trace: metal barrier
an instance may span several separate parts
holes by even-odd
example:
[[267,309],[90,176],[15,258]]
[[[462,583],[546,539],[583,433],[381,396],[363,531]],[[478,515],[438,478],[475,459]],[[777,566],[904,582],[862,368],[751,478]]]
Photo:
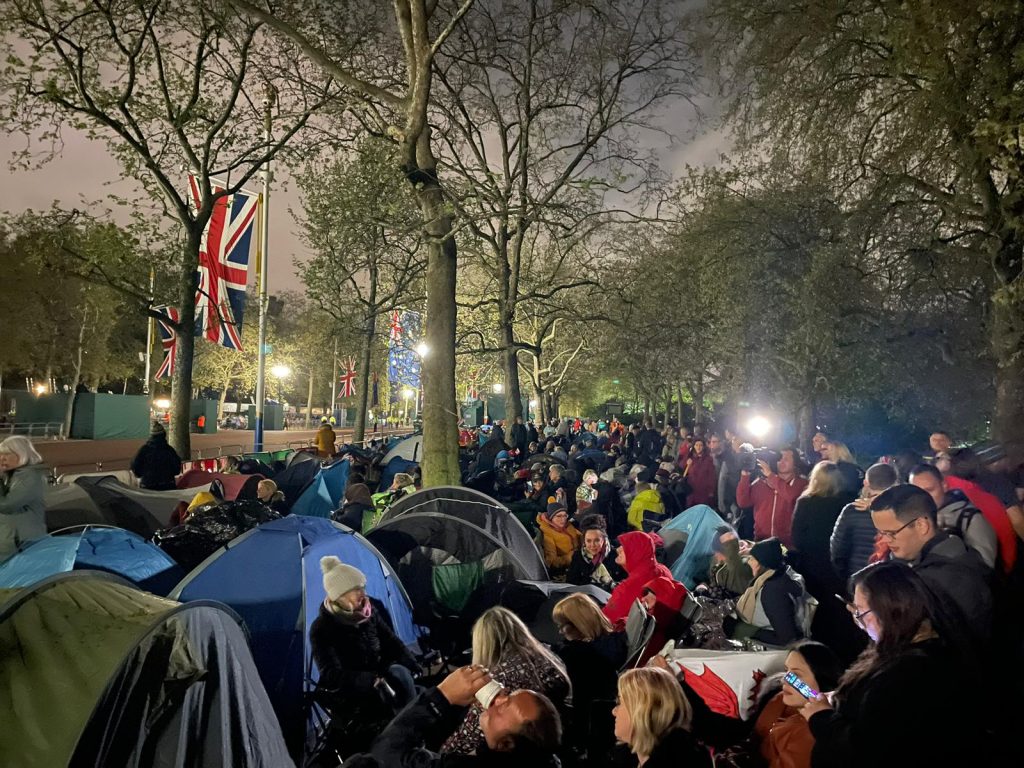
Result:
[[[246,454],[254,453],[251,448],[241,444],[228,444],[228,445],[203,449],[195,449],[190,452],[190,461],[197,461],[234,455],[238,456]],[[265,444],[263,452],[274,452],[280,450],[298,450],[316,445],[312,437],[304,440],[295,440],[285,443]],[[363,446],[375,441],[392,437],[403,437],[414,433],[414,429],[401,432],[390,432],[356,442],[345,442],[345,444]]]
[[64,439],[64,426],[63,422],[36,422],[34,423],[16,423],[0,425],[0,435],[24,435],[30,437],[38,437],[46,439]]

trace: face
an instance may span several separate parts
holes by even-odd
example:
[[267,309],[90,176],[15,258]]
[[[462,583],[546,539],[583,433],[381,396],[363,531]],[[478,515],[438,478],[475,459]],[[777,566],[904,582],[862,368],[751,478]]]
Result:
[[618,700],[612,711],[614,718],[614,736],[618,742],[629,744],[632,737],[633,726],[631,718],[625,706]]
[[834,460],[832,448],[832,443],[824,442],[819,451],[825,460],[833,461]]
[[[785,671],[794,673],[814,689],[820,691],[819,685],[811,669],[802,655],[794,651],[787,656],[785,663]],[[783,701],[786,706],[798,708],[803,706],[806,701],[793,687],[788,684],[784,683],[782,689]]]
[[812,437],[812,446],[815,451],[821,453],[827,441],[826,437],[823,433],[819,432]]
[[599,531],[593,530],[588,530],[584,537],[584,547],[587,553],[592,556],[596,556],[603,550],[605,542],[605,538]]
[[952,446],[951,439],[947,435],[940,433],[935,433],[930,436],[929,441],[930,446],[933,452],[938,453],[947,453]]
[[553,466],[549,470],[549,479],[553,482],[557,482],[559,477],[556,471]]
[[366,598],[366,592],[364,588],[356,588],[345,593],[334,600],[335,604],[344,609],[351,612],[360,607]]
[[913,474],[910,478],[911,484],[927,492],[932,498],[935,503],[937,508],[944,506],[944,499],[946,491],[946,485],[944,480],[940,480],[930,473]]
[[904,560],[911,561],[917,558],[926,543],[932,536],[932,532],[925,519],[919,518],[907,524],[901,523],[892,509],[886,509],[871,512],[873,523],[883,540],[888,546],[894,557]]
[[558,529],[565,528],[568,523],[568,513],[565,511],[560,511],[552,516],[551,520],[553,525]]
[[541,490],[544,486],[544,480],[541,478],[537,478],[532,481],[533,488],[537,491]]
[[18,455],[14,453],[0,453],[0,470],[7,471],[15,469],[21,465]]
[[698,440],[693,444],[693,448],[695,455],[699,456],[703,455],[705,448],[704,442],[702,440]]
[[795,470],[795,463],[792,451],[787,450],[782,452],[778,462],[778,474],[783,475],[787,475],[792,474]]
[[873,642],[878,642],[882,632],[882,625],[871,608],[868,594],[858,585],[855,589],[853,603],[850,607],[854,619]]
[[482,733],[489,748],[496,751],[509,751],[513,745],[512,737],[521,730],[524,723],[536,719],[539,714],[539,709],[532,695],[527,691],[519,690],[510,694],[502,693],[495,698],[490,707],[482,712],[479,720]]
[[708,442],[708,446],[711,452],[716,455],[720,453],[722,449],[722,444],[720,438],[716,436],[712,436]]
[[616,556],[615,561],[619,566],[626,567],[626,554],[623,546],[619,546],[616,550]]
[[751,569],[752,574],[756,577],[761,573],[762,569],[758,560],[755,557],[751,556],[748,559],[748,564]]

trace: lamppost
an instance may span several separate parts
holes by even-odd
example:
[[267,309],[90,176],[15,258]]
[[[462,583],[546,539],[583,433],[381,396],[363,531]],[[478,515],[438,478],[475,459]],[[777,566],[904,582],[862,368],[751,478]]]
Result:
[[402,390],[402,395],[404,402],[403,421],[408,422],[409,408],[409,401],[413,395],[412,389],[406,388]]

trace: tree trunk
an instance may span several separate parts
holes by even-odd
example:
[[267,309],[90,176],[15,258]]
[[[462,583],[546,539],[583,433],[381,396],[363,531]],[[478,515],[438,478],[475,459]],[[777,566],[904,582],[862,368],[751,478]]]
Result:
[[191,404],[192,376],[195,346],[195,297],[198,285],[197,269],[198,265],[201,231],[192,231],[188,235],[184,248],[183,261],[179,275],[179,327],[177,331],[175,369],[172,379],[171,414],[169,442],[184,462],[190,459],[190,435],[189,431]]
[[682,384],[676,385],[676,393],[678,398],[677,403],[677,423],[680,428],[682,428],[684,419],[684,396]]
[[218,423],[223,419],[223,413],[224,407],[227,397],[229,386],[227,383],[222,389],[221,395],[218,401],[217,417]]
[[812,438],[815,431],[814,414],[814,403],[812,399],[804,399],[797,411],[797,435],[798,445],[805,450],[810,447]]
[[70,438],[73,415],[78,386],[80,382],[83,356],[84,338],[86,331],[88,309],[87,305],[83,305],[82,320],[78,336],[78,340],[70,392],[67,403],[64,421],[64,438]]
[[992,301],[993,307],[992,332],[993,350],[996,363],[996,393],[992,437],[1005,444],[1024,445],[1024,277],[1018,277],[994,292]]
[[[361,342],[360,357],[360,378],[357,389],[357,412],[355,421],[353,443],[359,443],[365,440],[366,425],[369,397],[370,368],[372,357],[372,351],[376,328],[376,311],[371,311],[366,321],[366,328]],[[376,286],[376,277],[371,275],[370,298],[371,306],[375,306]]]
[[311,366],[308,372],[308,385],[306,409],[305,420],[304,425],[306,429],[310,429],[312,416],[311,412],[314,386],[314,382],[313,367]]

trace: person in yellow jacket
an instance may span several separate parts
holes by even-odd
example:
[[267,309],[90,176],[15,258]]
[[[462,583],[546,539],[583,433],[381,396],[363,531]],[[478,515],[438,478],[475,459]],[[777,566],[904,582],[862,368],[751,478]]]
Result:
[[328,458],[334,455],[335,451],[336,434],[331,427],[326,417],[321,419],[321,424],[315,436],[315,443],[320,457],[324,458]]
[[657,490],[651,487],[650,483],[638,482],[636,486],[638,493],[630,505],[627,516],[630,528],[640,531],[649,531],[659,527],[665,518],[665,506]]
[[537,516],[540,542],[546,567],[552,580],[557,581],[565,581],[568,568],[576,551],[580,546],[581,535],[578,529],[569,522],[569,514],[564,503],[551,496],[545,512]]

